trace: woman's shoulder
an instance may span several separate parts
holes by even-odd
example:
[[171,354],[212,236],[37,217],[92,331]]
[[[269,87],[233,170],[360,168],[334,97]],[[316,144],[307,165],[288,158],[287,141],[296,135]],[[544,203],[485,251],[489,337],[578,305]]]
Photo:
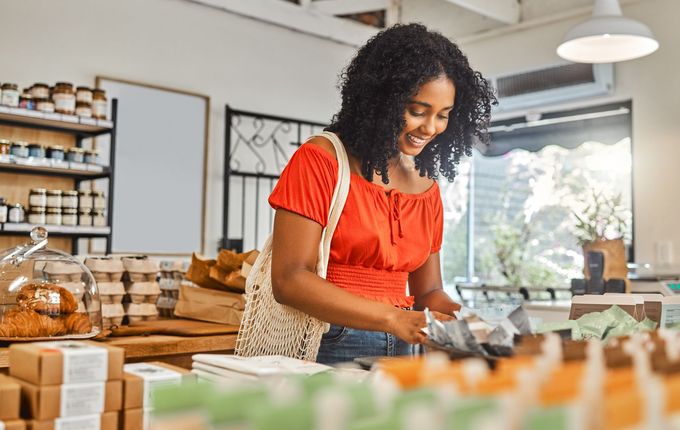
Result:
[[315,136],[307,140],[303,146],[304,148],[307,144],[309,149],[321,150],[334,159],[337,159],[334,147],[330,140],[322,136]]

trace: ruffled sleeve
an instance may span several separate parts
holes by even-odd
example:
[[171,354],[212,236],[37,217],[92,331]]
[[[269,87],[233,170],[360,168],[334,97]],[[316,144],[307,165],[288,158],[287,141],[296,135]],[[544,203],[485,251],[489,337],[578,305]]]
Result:
[[438,192],[435,199],[433,199],[434,218],[434,222],[433,227],[434,235],[432,241],[431,253],[435,253],[440,251],[442,245],[443,235],[443,206],[441,196],[442,195]]
[[335,185],[337,181],[337,162],[333,156],[320,147],[310,144],[303,144],[293,155],[284,169],[277,184],[269,197],[269,204],[274,209],[284,209],[295,213],[317,222],[324,227],[327,223],[329,209]]

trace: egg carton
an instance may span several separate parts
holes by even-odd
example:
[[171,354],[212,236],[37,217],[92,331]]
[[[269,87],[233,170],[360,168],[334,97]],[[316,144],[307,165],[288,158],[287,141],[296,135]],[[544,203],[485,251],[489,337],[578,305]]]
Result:
[[98,285],[100,297],[102,304],[118,304],[122,303],[123,298],[126,292],[123,282],[99,282]]
[[178,300],[170,297],[165,297],[161,296],[158,300],[156,305],[160,316],[167,318],[174,318],[174,309]]
[[92,273],[97,282],[117,282],[121,281],[125,269],[121,260],[110,258],[94,258],[90,257],[85,260],[85,264]]
[[161,298],[171,298],[177,300],[179,297],[179,289],[167,290],[169,289],[161,289]]
[[127,303],[123,305],[129,321],[131,323],[142,321],[151,320],[157,319],[159,314],[158,310],[155,304],[151,303]]
[[155,303],[162,292],[157,282],[134,282],[126,285],[126,290],[130,300],[133,303]]
[[51,282],[77,282],[82,280],[83,271],[80,266],[76,264],[57,261],[50,261],[45,263],[43,270]]
[[125,277],[127,281],[136,282],[147,282],[156,281],[158,275],[159,267],[158,262],[154,260],[145,258],[131,258],[127,257],[122,259],[123,265],[126,271]]
[[102,324],[105,329],[109,329],[113,327],[122,325],[123,320],[125,316],[125,312],[124,308],[122,304],[110,304],[102,304]]

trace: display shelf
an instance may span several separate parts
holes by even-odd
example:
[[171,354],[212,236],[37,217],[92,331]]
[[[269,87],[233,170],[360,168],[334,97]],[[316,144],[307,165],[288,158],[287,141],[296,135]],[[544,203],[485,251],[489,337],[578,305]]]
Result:
[[110,177],[110,169],[105,166],[96,166],[90,167],[90,165],[82,164],[88,169],[77,169],[48,166],[42,166],[26,164],[9,163],[0,161],[0,172],[5,172],[25,174],[33,174],[53,176],[69,177],[80,180],[90,180]]
[[0,124],[43,129],[60,132],[64,132],[86,137],[90,137],[110,133],[113,129],[114,125],[112,121],[80,117],[73,115],[66,115],[55,113],[47,113],[38,111],[19,108],[13,108],[5,106],[0,106]]
[[[91,226],[69,226],[43,225],[47,230],[49,235],[54,236],[87,237],[107,237],[110,233],[112,229],[108,226],[99,227]],[[13,235],[20,233],[30,232],[37,225],[26,223],[5,223],[1,225],[0,234],[9,235]]]

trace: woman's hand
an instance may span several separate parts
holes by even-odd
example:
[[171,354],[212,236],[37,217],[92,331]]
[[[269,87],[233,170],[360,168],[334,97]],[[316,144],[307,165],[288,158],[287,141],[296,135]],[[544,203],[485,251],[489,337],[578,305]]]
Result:
[[[421,329],[427,326],[425,313],[421,311],[412,311],[395,308],[388,317],[388,326],[386,331],[411,344],[418,344],[423,343],[427,340],[427,336],[423,333]],[[454,317],[434,311],[430,312],[437,320],[444,321],[454,320]]]

